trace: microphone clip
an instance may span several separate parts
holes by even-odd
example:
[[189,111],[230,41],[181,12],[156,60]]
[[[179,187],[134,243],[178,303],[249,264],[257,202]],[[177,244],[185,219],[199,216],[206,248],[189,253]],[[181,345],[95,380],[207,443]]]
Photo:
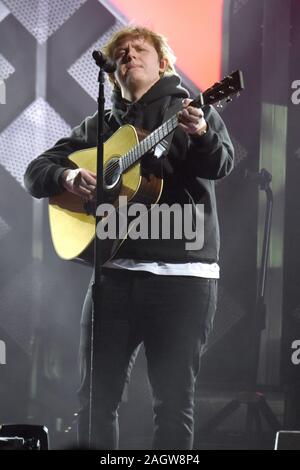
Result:
[[116,68],[116,63],[109,58],[100,51],[98,50],[94,50],[92,54],[97,66],[103,69],[106,73],[111,73],[115,72]]

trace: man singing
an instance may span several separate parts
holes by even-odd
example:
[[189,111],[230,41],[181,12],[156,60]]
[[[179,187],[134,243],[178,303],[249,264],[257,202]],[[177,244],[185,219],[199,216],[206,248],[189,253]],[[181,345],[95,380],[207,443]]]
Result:
[[[211,330],[216,309],[219,249],[219,232],[214,181],[228,175],[233,167],[233,147],[223,121],[212,105],[199,109],[188,105],[191,101],[174,68],[175,57],[163,36],[143,27],[129,26],[115,33],[104,48],[105,54],[116,63],[116,71],[109,75],[112,86],[112,109],[105,112],[105,139],[109,138],[119,127],[128,123],[152,133],[166,118],[166,112],[176,104],[181,104],[180,123],[175,131],[168,153],[160,158],[149,152],[142,159],[142,174],[155,174],[163,178],[165,184],[158,203],[188,205],[195,217],[198,203],[204,205],[204,242],[200,249],[187,249],[185,238],[179,239],[127,239],[114,257],[104,266],[102,279],[103,295],[100,312],[101,326],[95,340],[96,362],[95,404],[96,408],[93,441],[93,447],[100,449],[117,449],[119,437],[118,424],[118,408],[140,345],[144,344],[149,379],[153,398],[154,428],[153,449],[193,449],[195,382],[199,371],[201,350]],[[87,200],[93,198],[96,184],[96,174],[83,168],[76,169],[68,157],[73,151],[97,146],[97,114],[87,118],[66,137],[30,163],[25,174],[25,184],[31,195],[38,198],[56,195],[66,191],[76,194]],[[79,446],[85,446],[88,435],[91,307],[91,283],[84,303],[81,325],[80,358],[81,385],[79,391],[80,408],[78,430]]]

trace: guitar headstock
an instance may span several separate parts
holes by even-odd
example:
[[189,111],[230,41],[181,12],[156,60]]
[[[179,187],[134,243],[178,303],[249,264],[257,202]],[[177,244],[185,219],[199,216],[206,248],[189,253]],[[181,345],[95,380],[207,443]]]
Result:
[[221,81],[216,83],[198,96],[198,97],[189,104],[193,106],[202,106],[217,103],[227,98],[229,101],[231,96],[238,93],[244,89],[244,83],[242,71],[238,70],[227,76]]

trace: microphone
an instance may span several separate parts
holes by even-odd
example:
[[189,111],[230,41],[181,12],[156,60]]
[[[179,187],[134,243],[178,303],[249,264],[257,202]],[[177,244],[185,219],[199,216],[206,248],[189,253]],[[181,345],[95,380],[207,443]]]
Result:
[[104,71],[108,73],[113,73],[116,69],[116,63],[109,58],[104,55],[100,50],[94,50],[92,54],[93,57],[96,63],[99,67],[103,68]]

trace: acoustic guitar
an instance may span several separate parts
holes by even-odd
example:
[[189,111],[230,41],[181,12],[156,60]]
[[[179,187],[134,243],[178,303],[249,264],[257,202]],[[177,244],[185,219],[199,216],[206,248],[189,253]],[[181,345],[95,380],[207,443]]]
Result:
[[[150,206],[158,202],[163,188],[163,179],[153,175],[143,177],[141,170],[141,157],[163,143],[165,138],[176,129],[179,123],[178,116],[175,114],[151,133],[142,132],[131,125],[125,125],[119,128],[104,144],[104,169],[103,182],[106,199],[118,209],[119,196],[126,196],[129,203],[139,202]],[[66,260],[83,260],[92,262],[93,250],[93,241],[95,237],[95,209],[92,204],[86,203],[79,196],[66,191],[62,194],[49,198],[49,214],[51,234],[55,250],[58,256]],[[230,97],[244,89],[244,85],[242,72],[238,70],[227,76],[199,95],[189,105],[199,107],[220,102],[225,99],[231,101]],[[96,173],[97,159],[97,147],[73,152],[68,158],[80,168],[84,168]],[[126,238],[126,233],[122,240],[112,240],[110,246],[106,248],[107,255],[103,259],[114,256],[120,245]]]

